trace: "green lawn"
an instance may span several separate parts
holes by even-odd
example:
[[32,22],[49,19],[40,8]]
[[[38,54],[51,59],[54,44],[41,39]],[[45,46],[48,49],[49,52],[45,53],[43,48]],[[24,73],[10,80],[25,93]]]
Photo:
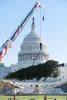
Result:
[[[15,99],[18,100],[44,100],[44,96],[36,95],[31,95],[29,96],[15,96]],[[0,100],[14,100],[14,96],[0,96]],[[10,98],[12,99],[9,99]]]
[[[29,95],[25,96],[26,95],[22,96],[17,96],[16,95],[15,100],[44,100],[44,95]],[[60,96],[56,95],[58,96],[52,95],[53,96],[49,95],[47,97],[46,95],[46,100],[67,100],[67,96]],[[0,96],[0,100],[14,100],[14,96]],[[12,99],[9,99],[10,98]]]
[[44,100],[44,96],[36,96],[38,95],[34,96],[35,95],[31,96],[22,96],[24,97],[20,96],[17,96],[15,97],[19,99],[17,100],[22,100],[23,97],[23,100]]
[[60,96],[56,95],[58,96],[47,96],[47,100],[67,100],[67,96],[59,95]]

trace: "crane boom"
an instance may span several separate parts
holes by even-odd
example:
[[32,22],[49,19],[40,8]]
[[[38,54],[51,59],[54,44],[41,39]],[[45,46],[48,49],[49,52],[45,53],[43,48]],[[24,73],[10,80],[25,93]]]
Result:
[[22,30],[25,25],[28,21],[32,15],[35,9],[42,6],[41,5],[39,2],[36,2],[35,4],[25,18],[22,22],[18,27],[14,33],[10,38],[9,40],[8,40],[1,46],[0,51],[0,61],[2,61],[2,59],[7,53],[7,51],[10,47],[11,49],[12,42],[14,42],[14,41],[18,36]]

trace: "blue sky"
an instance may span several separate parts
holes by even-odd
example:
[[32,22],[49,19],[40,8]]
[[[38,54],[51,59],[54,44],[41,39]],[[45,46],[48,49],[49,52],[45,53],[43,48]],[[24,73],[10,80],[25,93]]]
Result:
[[[41,13],[42,17],[44,14],[45,19],[44,24],[42,21],[41,25],[41,29],[42,31],[41,36],[46,43],[47,43],[49,56],[50,56],[50,59],[53,59],[59,61],[61,63],[65,62],[66,64],[67,62],[67,44],[66,46],[67,40],[67,1],[65,0],[40,0],[38,1],[44,5],[44,9],[43,7]],[[29,1],[25,0],[24,1],[22,0],[0,0],[0,46],[12,35],[17,27],[22,21],[28,12],[29,12],[36,0],[27,0]],[[30,28],[32,20],[33,19],[31,18],[21,33],[16,40],[13,45],[13,48],[12,49],[8,51],[7,55],[4,57],[3,61],[5,65],[10,66],[12,64],[18,63],[17,62],[18,58],[17,55],[20,50],[20,46],[23,41],[24,37],[30,32]],[[36,30],[39,35],[40,31],[40,24],[39,26],[40,20],[40,11],[38,10],[33,14],[32,18],[34,16],[35,17],[36,25]]]

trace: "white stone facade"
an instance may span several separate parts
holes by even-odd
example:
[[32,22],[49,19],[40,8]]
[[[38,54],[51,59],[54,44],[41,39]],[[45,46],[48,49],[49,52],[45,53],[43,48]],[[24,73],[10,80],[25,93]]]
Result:
[[64,66],[62,66],[58,68],[60,73],[59,77],[60,77],[61,80],[67,81],[67,63],[65,63]]
[[31,26],[31,32],[24,38],[23,42],[20,47],[20,52],[18,54],[18,63],[16,65],[12,65],[11,67],[11,71],[13,72],[18,70],[22,68],[25,68],[29,66],[32,66],[33,64],[36,65],[41,63],[45,63],[47,60],[49,56],[48,57],[47,46],[46,45],[37,34],[35,31],[35,27],[34,18]]
[[0,79],[4,78],[6,76],[11,72],[11,68],[9,67],[4,66],[4,64],[2,62],[0,65]]
[[24,66],[24,68],[30,66],[34,64],[34,65],[38,65],[37,64],[46,62],[46,61],[48,58],[47,48],[46,44],[44,44],[40,37],[39,37],[35,31],[35,24],[33,20],[31,28],[31,32],[25,37],[22,44],[21,43],[20,52],[18,54],[18,64],[21,65],[19,66],[23,68]]

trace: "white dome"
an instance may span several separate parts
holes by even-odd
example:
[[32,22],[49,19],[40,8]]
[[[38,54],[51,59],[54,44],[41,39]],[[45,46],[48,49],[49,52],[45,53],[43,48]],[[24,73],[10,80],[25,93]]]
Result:
[[36,42],[40,42],[41,40],[39,36],[34,32],[31,32],[24,38],[23,43]]
[[31,32],[27,35],[26,36],[24,39],[22,44],[21,45],[20,52],[18,54],[18,63],[22,66],[24,67],[31,66],[34,62],[36,59],[35,65],[40,64],[38,63],[43,63],[48,59],[48,55],[46,43],[45,45],[44,43],[35,31],[35,27],[34,18],[33,21],[31,28]]
[[34,17],[33,20],[31,27],[31,32],[24,38],[23,43],[36,42],[40,42],[41,41],[41,37],[40,39],[39,34],[37,35],[35,31],[35,28]]

